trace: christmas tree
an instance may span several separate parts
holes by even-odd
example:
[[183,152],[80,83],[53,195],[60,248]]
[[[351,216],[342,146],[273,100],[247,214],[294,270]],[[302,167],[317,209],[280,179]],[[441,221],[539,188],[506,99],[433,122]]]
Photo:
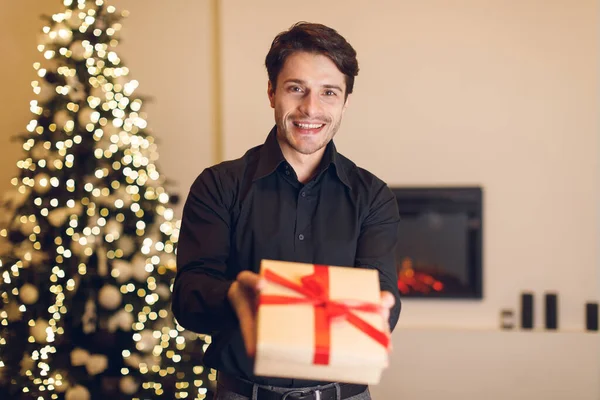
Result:
[[26,154],[17,164],[19,173],[12,181],[15,190],[4,196],[0,213],[0,399],[91,399],[206,398],[216,374],[201,367],[202,355],[211,338],[186,331],[177,324],[170,311],[170,295],[175,272],[175,251],[179,230],[165,182],[157,168],[157,144],[149,133],[142,109],[143,99],[133,95],[139,83],[133,80],[116,52],[123,14],[100,0],[64,0],[63,11],[48,17],[38,48],[44,59],[33,64],[38,78],[32,84],[35,95],[29,106],[33,117],[19,138]]

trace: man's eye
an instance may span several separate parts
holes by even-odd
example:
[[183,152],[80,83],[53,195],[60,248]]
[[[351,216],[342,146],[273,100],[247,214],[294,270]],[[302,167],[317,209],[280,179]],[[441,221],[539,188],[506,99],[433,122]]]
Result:
[[325,90],[325,95],[328,96],[335,96],[336,94],[335,92],[331,90],[327,90],[326,92]]
[[295,92],[302,92],[302,89],[300,87],[296,86],[293,86],[289,88],[290,91]]

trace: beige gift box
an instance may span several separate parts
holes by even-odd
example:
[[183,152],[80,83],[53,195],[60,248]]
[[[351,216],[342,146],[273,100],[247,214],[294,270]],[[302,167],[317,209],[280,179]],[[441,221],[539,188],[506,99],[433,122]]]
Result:
[[[313,303],[287,304],[272,304],[265,299],[283,296],[306,300],[307,295],[267,279],[267,285],[261,292],[257,320],[257,343],[254,370],[255,375],[277,377],[366,384],[375,384],[379,382],[382,371],[388,364],[388,349],[383,340],[390,340],[385,328],[387,323],[379,312],[351,310],[353,314],[369,324],[378,331],[381,343],[349,322],[350,317],[346,318],[333,317],[329,325],[329,353],[325,366],[322,362],[315,364],[315,356],[317,337],[315,326],[320,325],[317,308]],[[356,304],[361,303],[380,304],[380,292],[378,272],[374,270],[331,266],[319,270],[328,282],[328,299],[335,301],[343,301]],[[317,270],[313,264],[309,264],[264,260],[261,264],[261,277],[272,272],[288,281],[303,287],[302,278],[313,275]]]

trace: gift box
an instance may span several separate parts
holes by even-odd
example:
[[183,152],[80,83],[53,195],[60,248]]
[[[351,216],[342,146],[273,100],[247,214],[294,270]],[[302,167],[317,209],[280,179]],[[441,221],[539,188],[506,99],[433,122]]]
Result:
[[368,384],[378,384],[383,370],[388,364],[389,334],[381,312],[379,278],[376,270],[262,260],[260,275],[268,282],[260,294],[257,319],[257,343],[254,370],[255,375],[264,376]]

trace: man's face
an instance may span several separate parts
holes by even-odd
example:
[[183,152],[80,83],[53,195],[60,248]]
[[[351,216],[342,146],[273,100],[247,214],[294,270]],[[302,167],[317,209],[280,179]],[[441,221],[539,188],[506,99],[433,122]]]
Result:
[[343,114],[348,104],[345,94],[346,87],[344,75],[328,57],[315,53],[297,52],[288,56],[277,79],[276,91],[269,82],[268,92],[271,106],[274,110],[278,137],[282,146],[288,147],[292,150],[305,155],[313,154],[324,148],[337,132],[340,126]]

